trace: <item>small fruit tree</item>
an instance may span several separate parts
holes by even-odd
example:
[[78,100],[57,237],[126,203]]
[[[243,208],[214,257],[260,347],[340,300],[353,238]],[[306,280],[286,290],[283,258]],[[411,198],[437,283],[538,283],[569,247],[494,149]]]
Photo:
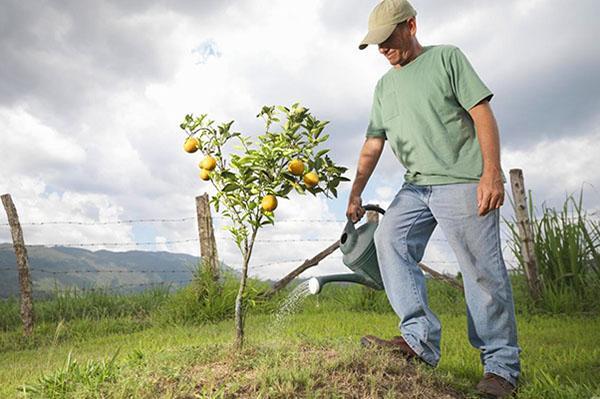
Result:
[[[258,136],[259,142],[255,144],[250,138],[231,130],[233,121],[216,126],[205,114],[195,117],[191,114],[186,115],[180,126],[187,135],[184,144],[184,150],[190,153],[200,151],[203,157],[200,163],[200,179],[211,182],[217,192],[210,200],[215,209],[232,222],[226,228],[233,236],[242,256],[242,269],[240,285],[235,304],[236,346],[241,347],[244,339],[245,291],[249,263],[258,230],[263,226],[275,223],[275,210],[278,204],[277,198],[289,199],[288,194],[293,190],[303,195],[309,192],[315,197],[321,193],[328,198],[337,197],[336,187],[343,181],[349,181],[343,174],[348,168],[336,164],[327,154],[331,150],[326,148],[319,149],[330,137],[322,132],[329,121],[319,121],[305,108],[296,103],[289,108],[284,106],[264,106],[256,117],[263,117],[266,126],[264,134]],[[230,153],[228,162],[224,147],[234,137],[242,144],[233,147],[243,154]]]

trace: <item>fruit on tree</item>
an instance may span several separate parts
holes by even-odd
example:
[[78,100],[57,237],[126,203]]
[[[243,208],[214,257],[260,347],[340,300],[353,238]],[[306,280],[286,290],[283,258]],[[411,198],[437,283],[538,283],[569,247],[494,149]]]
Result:
[[199,147],[200,144],[198,139],[194,137],[188,137],[184,143],[184,147],[183,145],[184,151],[185,151],[189,153],[193,153],[197,151]]
[[319,178],[317,174],[313,171],[310,172],[305,174],[303,178],[304,183],[309,187],[313,187],[318,184],[319,180]]
[[264,211],[269,212],[270,212],[276,209],[277,205],[277,198],[273,195],[269,194],[264,197],[261,202],[261,207]]
[[216,166],[216,160],[212,156],[208,155],[204,157],[200,163],[200,167],[209,171],[213,171]]
[[293,175],[300,176],[304,173],[304,163],[299,159],[293,159],[288,165],[288,171],[292,173]]
[[202,168],[199,175],[201,179],[205,181],[209,180],[209,171],[206,169]]

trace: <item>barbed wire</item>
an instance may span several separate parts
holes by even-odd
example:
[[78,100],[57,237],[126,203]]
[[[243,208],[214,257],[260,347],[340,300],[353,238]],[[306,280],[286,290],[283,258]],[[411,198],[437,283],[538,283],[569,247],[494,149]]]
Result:
[[[124,242],[120,242],[78,243],[53,243],[49,244],[40,243],[26,244],[27,247],[31,246],[35,246],[58,247],[60,246],[65,247],[85,247],[108,246],[139,246],[152,245],[173,244],[177,243],[198,242],[199,240],[197,237],[192,239],[161,241],[133,242],[128,243]],[[8,242],[1,242],[0,244],[11,244]]]
[[[222,216],[195,216],[193,217],[169,218],[124,219],[123,220],[101,221],[83,221],[69,220],[47,221],[33,221],[19,222],[23,226],[63,225],[79,225],[84,226],[134,224],[139,223],[178,223],[196,220],[199,218],[207,218],[213,220],[230,220]],[[279,223],[346,223],[348,219],[315,219],[293,218],[291,219],[285,219],[275,220]],[[587,217],[593,217],[600,216],[600,211],[595,211],[582,216]],[[570,216],[566,219],[573,220],[578,220],[579,216]],[[0,226],[9,226],[9,222],[1,222]],[[500,223],[507,224],[506,220],[500,219]],[[517,223],[514,221],[508,221],[508,223]]]
[[[21,225],[33,226],[44,225],[113,225],[124,224],[147,223],[173,223],[184,222],[192,220],[196,220],[196,217],[182,217],[184,218],[164,219],[155,218],[145,219],[130,219],[107,221],[49,221],[27,222],[20,222]],[[9,226],[9,223],[0,223],[0,226]]]
[[[62,290],[68,290],[70,289],[76,292],[79,291],[111,291],[117,289],[121,289],[127,287],[131,287],[154,286],[159,285],[178,284],[180,285],[194,281],[191,279],[186,279],[188,280],[168,281],[159,282],[139,283],[134,283],[122,284],[117,286],[105,287],[81,287],[73,286],[63,287]],[[39,290],[34,287],[34,291],[40,293],[51,293],[54,291],[43,290]]]
[[[139,246],[165,245],[170,244],[177,244],[195,242],[199,242],[199,238],[191,238],[187,239],[177,240],[155,241],[135,242],[103,242],[81,243],[33,243],[25,245],[27,246],[64,247],[92,247],[109,246],[116,247]],[[259,243],[263,242],[268,243],[308,242],[328,242],[332,244],[341,238],[339,237],[333,237],[329,238],[301,238],[279,239],[255,239],[255,243]],[[220,240],[235,241],[233,237],[215,235],[215,238]],[[443,238],[434,238],[429,238],[429,241],[438,242],[447,242],[447,240]],[[507,232],[501,233],[510,238],[510,234]],[[12,244],[9,242],[0,242],[0,245],[5,244]],[[501,238],[501,240],[505,240],[508,238]]]
[[193,270],[138,270],[108,269],[103,269],[97,270],[93,269],[75,270],[61,270],[57,271],[44,269],[33,268],[29,270],[33,272],[38,272],[52,274],[59,274],[82,273],[143,273],[141,274],[148,273],[193,273]]

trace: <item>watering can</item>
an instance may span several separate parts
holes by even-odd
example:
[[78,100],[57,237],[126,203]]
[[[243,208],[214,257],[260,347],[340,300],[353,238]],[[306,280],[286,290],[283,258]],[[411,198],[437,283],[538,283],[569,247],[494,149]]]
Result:
[[[379,269],[374,242],[374,233],[378,225],[378,222],[368,222],[357,228],[356,229],[354,223],[349,217],[340,238],[340,249],[343,254],[343,262],[353,273],[329,275],[314,277],[309,280],[309,291],[313,294],[318,294],[324,285],[331,282],[349,282],[361,284],[372,288],[378,290],[384,289]],[[362,207],[366,210],[376,211],[384,215],[385,211],[377,205],[372,205],[368,204]]]

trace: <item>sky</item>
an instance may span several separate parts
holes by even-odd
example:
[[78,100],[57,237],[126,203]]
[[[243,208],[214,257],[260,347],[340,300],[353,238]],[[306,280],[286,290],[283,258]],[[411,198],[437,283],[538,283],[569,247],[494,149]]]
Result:
[[[28,2],[5,0],[0,1],[0,193],[10,193],[20,215],[27,244],[96,244],[84,248],[119,250],[161,250],[199,255],[194,197],[215,191],[211,184],[198,179],[199,154],[187,154],[181,149],[185,136],[179,125],[187,113],[206,114],[218,123],[234,120],[233,129],[252,137],[264,133],[264,124],[255,116],[264,105],[288,105],[298,101],[327,124],[329,154],[336,163],[349,168],[345,176],[353,180],[368,121],[375,83],[391,67],[374,45],[361,52],[357,46],[366,33],[369,13],[378,2],[369,0],[241,1],[142,0]],[[562,206],[567,195],[583,193],[584,208],[591,212],[600,210],[600,92],[599,2],[592,0],[580,0],[566,4],[555,0],[457,1],[412,0],[417,13],[417,38],[422,45],[451,44],[460,47],[493,94],[491,105],[499,125],[502,168],[507,177],[511,168],[521,168],[535,205]],[[290,193],[290,200],[280,199],[274,226],[260,230],[250,265],[250,275],[278,279],[334,242],[342,233],[351,181],[340,185],[337,199]],[[385,209],[402,185],[404,170],[387,145],[362,197],[363,204],[377,204]],[[459,267],[438,226],[422,260],[438,271],[455,273]],[[241,266],[241,255],[225,226],[228,221],[213,211],[219,258],[234,267]],[[347,271],[338,250],[304,276]],[[0,242],[11,242],[4,212],[0,212]],[[509,183],[501,215],[509,220],[514,216],[507,196],[512,196]],[[112,223],[134,219],[166,219],[170,222]],[[515,267],[505,240],[503,246],[508,268]],[[59,221],[74,221],[80,224],[47,224]]]

